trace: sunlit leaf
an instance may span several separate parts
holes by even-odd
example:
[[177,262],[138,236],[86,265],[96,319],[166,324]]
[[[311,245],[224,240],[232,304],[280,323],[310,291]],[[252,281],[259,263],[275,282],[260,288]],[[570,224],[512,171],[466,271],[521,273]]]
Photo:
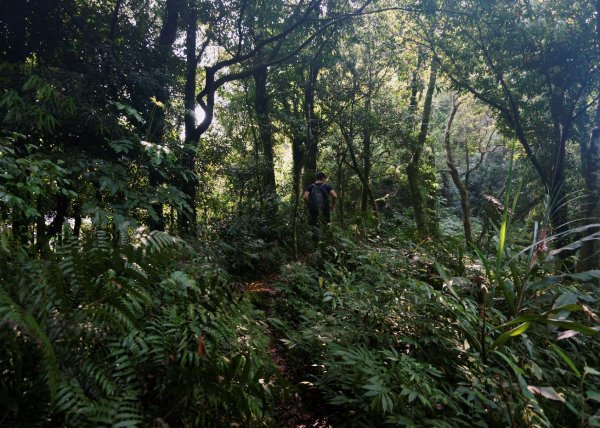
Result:
[[600,376],[600,371],[597,370],[588,366],[587,365],[584,369],[584,375],[586,375],[588,374],[596,376]]
[[504,333],[499,337],[495,340],[490,349],[494,349],[500,346],[506,342],[510,338],[518,336],[524,333],[529,327],[531,323],[529,322],[525,322],[517,327]]
[[563,396],[555,391],[553,387],[541,387],[529,385],[528,390],[537,395],[540,395],[548,399],[562,402],[566,402]]
[[559,347],[553,343],[549,343],[552,348],[563,360],[571,369],[579,379],[582,376],[580,371],[569,356]]

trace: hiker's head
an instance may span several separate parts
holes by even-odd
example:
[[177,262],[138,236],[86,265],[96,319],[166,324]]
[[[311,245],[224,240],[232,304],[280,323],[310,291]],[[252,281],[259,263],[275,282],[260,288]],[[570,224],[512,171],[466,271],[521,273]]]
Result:
[[316,181],[322,181],[326,180],[327,177],[325,173],[321,172],[318,172],[316,175]]

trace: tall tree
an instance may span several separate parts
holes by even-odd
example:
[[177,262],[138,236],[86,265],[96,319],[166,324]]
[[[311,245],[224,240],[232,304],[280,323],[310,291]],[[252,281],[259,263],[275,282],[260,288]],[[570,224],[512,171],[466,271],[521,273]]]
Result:
[[188,0],[186,7],[186,35],[185,50],[186,56],[184,102],[184,138],[185,136],[183,155],[180,164],[190,173],[181,177],[180,189],[188,198],[189,210],[182,210],[178,213],[179,219],[179,228],[183,234],[196,234],[197,222],[196,193],[197,189],[196,177],[194,173],[197,147],[196,134],[195,100],[198,60],[207,44],[206,42],[198,55],[197,51],[198,9],[195,0]]
[[[215,10],[216,15],[211,19],[210,34],[217,48],[224,53],[209,65],[203,66],[204,85],[196,97],[196,102],[203,111],[203,117],[193,132],[188,135],[196,142],[208,130],[214,119],[215,107],[217,91],[228,83],[254,77],[258,91],[255,108],[260,108],[259,118],[261,139],[266,142],[263,153],[266,160],[265,184],[274,191],[275,187],[273,161],[272,136],[268,113],[267,77],[269,69],[288,62],[309,45],[320,35],[329,29],[363,11],[372,1],[366,0],[356,8],[346,5],[346,11],[331,18],[323,18],[321,22],[312,18],[321,14],[322,0],[301,1],[296,4],[287,5],[276,2],[251,3],[245,0],[237,2],[219,2]],[[186,195],[191,200],[193,195]]]
[[266,198],[273,198],[276,194],[275,170],[274,155],[274,137],[272,128],[271,109],[268,91],[267,88],[268,68],[265,66],[256,69],[253,74],[255,85],[255,106],[258,124],[260,148],[263,154],[263,169],[262,173],[263,183],[263,191]]
[[[587,190],[587,195],[584,213],[584,217],[588,224],[596,224],[600,223],[600,99],[598,99],[596,107],[595,115],[589,139],[580,138],[580,151],[582,166],[582,170]],[[578,267],[581,270],[588,270],[596,268],[600,265],[600,236],[595,239],[585,241],[582,246],[580,256],[580,263]],[[596,0],[595,5],[595,18],[596,42],[595,47],[596,57],[600,59],[600,1]],[[598,232],[600,228],[596,227],[589,232]]]
[[420,170],[423,152],[427,138],[432,107],[433,96],[435,87],[437,80],[438,65],[436,60],[432,60],[429,75],[429,80],[424,100],[420,129],[418,134],[412,143],[410,149],[411,154],[409,162],[406,169],[413,208],[418,231],[421,237],[427,237],[435,230],[428,218],[422,193],[423,191]]
[[[146,102],[150,104],[151,116],[147,132],[150,141],[160,146],[165,146],[166,120],[165,106],[170,98],[168,76],[168,68],[172,54],[172,48],[177,36],[179,19],[183,8],[183,0],[166,0],[161,29],[155,45],[149,72],[155,84],[150,88],[152,94]],[[165,222],[162,202],[158,201],[152,204],[156,216],[151,218],[150,227],[159,230],[164,230]],[[166,182],[158,168],[151,164],[149,177],[151,186],[160,187]],[[190,201],[194,198],[189,195]]]
[[[456,94],[451,94],[450,99],[450,111],[443,137],[443,143],[446,156],[447,172],[450,176],[459,194],[465,240],[467,247],[473,242],[471,219],[471,176],[483,165],[488,155],[502,145],[497,136],[494,123],[487,108],[482,108],[481,104],[473,99],[462,99]],[[459,109],[464,103],[463,114],[459,115]]]
[[450,170],[450,174],[453,182],[459,191],[461,203],[461,207],[463,216],[463,225],[466,245],[468,246],[473,242],[471,222],[471,212],[468,191],[468,175],[465,183],[460,179],[460,175],[456,166],[454,159],[454,154],[451,145],[451,131],[454,118],[458,110],[460,103],[457,96],[453,95],[452,98],[452,108],[448,120],[444,134],[444,146],[446,153],[446,162]]
[[557,234],[568,230],[568,190],[565,181],[565,168],[568,142],[572,138],[575,124],[595,102],[600,76],[600,70],[593,63],[597,56],[594,26],[589,18],[595,13],[591,2],[582,3],[576,8],[568,1],[544,2],[525,2],[499,1],[492,4],[479,0],[471,0],[463,3],[444,2],[442,7],[453,8],[457,13],[439,14],[440,31],[436,33],[422,32],[422,36],[441,65],[443,71],[459,89],[469,92],[495,110],[504,126],[504,133],[517,137],[550,197],[551,206],[550,219]]

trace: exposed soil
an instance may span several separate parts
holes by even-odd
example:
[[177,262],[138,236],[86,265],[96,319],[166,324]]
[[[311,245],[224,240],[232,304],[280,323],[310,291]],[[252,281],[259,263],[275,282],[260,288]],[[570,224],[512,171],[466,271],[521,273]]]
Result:
[[[270,333],[272,339],[269,352],[283,379],[289,383],[291,393],[282,396],[274,412],[276,419],[277,426],[295,428],[334,428],[329,419],[327,406],[318,390],[310,385],[303,384],[293,375],[293,371],[288,366],[285,349],[278,347],[274,335]],[[258,293],[268,296],[269,304],[280,295],[280,291],[272,285],[279,280],[278,275],[270,275],[260,279],[240,284],[244,293]]]

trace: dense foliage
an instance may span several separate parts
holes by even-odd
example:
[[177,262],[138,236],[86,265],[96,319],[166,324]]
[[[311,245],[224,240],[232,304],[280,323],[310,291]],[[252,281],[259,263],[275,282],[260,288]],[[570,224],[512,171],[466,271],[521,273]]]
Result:
[[[600,1],[533,0],[295,0],[287,2],[272,0],[0,0],[0,402],[0,426],[318,426],[600,426]],[[302,195],[319,170],[326,172],[337,196],[330,225],[310,228]]]
[[[286,298],[278,302],[278,313],[285,317],[285,322],[274,322],[294,364],[298,366],[297,379],[307,382],[332,404],[334,425],[369,426],[397,425],[458,426],[569,426],[575,417],[581,425],[595,426],[598,422],[598,340],[577,334],[590,332],[582,325],[597,321],[598,308],[594,286],[580,283],[591,276],[566,275],[559,278],[549,274],[542,263],[536,262],[536,273],[527,277],[528,292],[521,303],[526,309],[521,317],[513,319],[510,301],[519,297],[516,290],[495,295],[494,307],[483,307],[481,285],[489,287],[489,278],[483,277],[477,261],[465,259],[464,277],[437,265],[441,276],[431,285],[433,261],[451,263],[448,253],[433,254],[431,249],[404,250],[398,247],[398,235],[373,238],[357,245],[350,236],[344,236],[315,255],[317,263],[311,266],[295,264],[285,268],[280,287]],[[519,261],[513,267],[522,276],[527,269],[527,263]],[[559,334],[559,328],[567,326],[576,330]],[[585,313],[570,312],[583,307]],[[512,327],[503,334],[502,325]]]
[[87,233],[80,240],[68,238],[44,261],[31,260],[17,244],[8,244],[5,236],[1,263],[11,268],[2,271],[2,333],[4,370],[2,376],[4,423],[30,425],[43,424],[77,426],[123,426],[142,425],[150,419],[162,425],[221,426],[232,420],[251,422],[261,416],[268,417],[270,390],[277,377],[267,353],[268,338],[258,310],[236,297],[236,291],[227,285],[228,276],[209,262],[207,255],[192,252],[179,240],[160,232],[129,232],[126,223],[112,236],[101,230]]

